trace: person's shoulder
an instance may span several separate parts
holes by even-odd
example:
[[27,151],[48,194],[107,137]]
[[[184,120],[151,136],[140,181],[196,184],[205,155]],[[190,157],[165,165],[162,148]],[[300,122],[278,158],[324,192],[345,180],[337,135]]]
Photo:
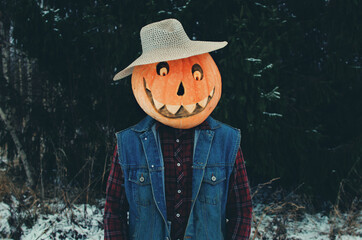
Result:
[[117,136],[118,136],[133,132],[143,132],[148,131],[152,127],[155,122],[155,120],[148,116],[147,116],[139,122],[134,125],[127,128],[119,131],[114,134]]
[[228,124],[224,123],[209,116],[207,119],[207,120],[209,124],[211,129],[217,129],[219,128],[225,130],[237,132],[240,132],[240,129],[234,127]]

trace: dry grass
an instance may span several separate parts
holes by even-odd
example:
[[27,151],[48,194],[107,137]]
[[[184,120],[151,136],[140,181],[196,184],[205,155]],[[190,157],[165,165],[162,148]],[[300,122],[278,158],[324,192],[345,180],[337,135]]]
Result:
[[[291,240],[289,231],[297,230],[301,230],[305,227],[302,223],[306,215],[314,212],[310,199],[294,193],[301,185],[287,195],[283,190],[270,190],[274,187],[270,186],[279,178],[275,178],[265,183],[258,185],[253,192],[252,197],[257,198],[257,202],[263,201],[262,207],[253,212],[253,222],[254,232],[251,239],[275,239],[280,240],[287,239]],[[327,229],[320,229],[319,235],[331,240],[340,239],[344,236],[353,236],[362,237],[361,231],[362,227],[362,200],[360,196],[354,197],[353,202],[350,201],[351,197],[344,191],[344,184],[347,181],[341,181],[340,190],[337,197],[336,202],[331,208],[329,212],[329,219]],[[265,193],[264,188],[269,189],[270,193],[268,196],[259,197]],[[291,222],[297,223],[299,222],[302,224],[290,225]],[[324,216],[328,215],[328,211],[326,211]],[[343,205],[343,211],[339,208]],[[317,227],[319,222],[315,222]],[[349,206],[347,209],[345,206]]]
[[14,184],[14,183],[6,173],[7,172],[4,172],[0,171],[0,202],[4,200],[4,197],[9,196],[7,195],[12,194],[17,198],[18,198],[23,190]]
[[[261,212],[256,213],[254,210],[253,215],[253,223],[255,230],[251,240],[260,239],[267,239],[262,232],[259,231],[260,226],[264,223],[264,218],[267,216],[273,216],[273,220],[269,223],[265,229],[268,233],[268,235],[273,235],[273,239],[287,239],[287,231],[286,222],[291,219],[296,221],[301,219],[305,212],[306,208],[299,197],[296,200],[295,196],[291,193],[279,200],[276,200],[281,197],[275,197],[283,195],[282,194],[280,189],[271,194],[270,202],[263,208]],[[262,188],[269,186],[274,182],[280,178],[276,178],[262,184],[259,184],[257,188],[252,195],[252,198],[254,198]],[[256,214],[260,215],[257,218]]]
[[[358,167],[361,159],[358,158],[348,173],[345,178],[340,181],[337,197],[332,209],[330,213],[331,226],[329,234],[329,238],[332,240],[340,238],[340,236],[347,233],[352,236],[358,236],[358,230],[362,228],[362,218],[361,214],[362,204],[362,186],[359,184],[362,182],[362,178],[360,170]],[[352,189],[356,196],[351,196],[350,191],[346,192],[346,188]],[[344,210],[345,214],[342,213],[341,208]]]

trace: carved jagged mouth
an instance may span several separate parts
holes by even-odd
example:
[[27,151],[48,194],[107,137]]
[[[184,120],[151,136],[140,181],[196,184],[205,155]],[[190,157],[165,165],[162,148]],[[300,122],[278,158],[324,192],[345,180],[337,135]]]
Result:
[[143,77],[145,91],[149,99],[153,106],[156,110],[158,112],[162,115],[169,118],[180,118],[189,117],[197,114],[204,110],[214,95],[215,87],[209,94],[209,95],[202,100],[196,103],[187,105],[170,105],[162,103],[153,98],[152,93],[148,87],[145,79]]

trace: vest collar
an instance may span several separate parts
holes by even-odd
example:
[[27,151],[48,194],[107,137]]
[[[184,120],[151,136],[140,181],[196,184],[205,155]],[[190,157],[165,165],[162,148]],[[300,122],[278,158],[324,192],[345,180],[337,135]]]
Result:
[[131,127],[132,130],[136,132],[145,132],[151,129],[154,124],[157,121],[147,115],[145,118],[135,125]]
[[[152,127],[156,122],[156,120],[155,120],[149,116],[147,116],[137,124],[130,128],[134,131],[137,132],[145,132],[151,129]],[[212,130],[216,129],[220,127],[220,123],[216,120],[209,116],[206,120],[209,125],[211,130]]]

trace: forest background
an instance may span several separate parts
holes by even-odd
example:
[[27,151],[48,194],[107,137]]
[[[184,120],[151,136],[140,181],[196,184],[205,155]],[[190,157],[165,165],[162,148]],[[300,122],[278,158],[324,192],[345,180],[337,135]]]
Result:
[[91,199],[103,199],[115,143],[115,132],[135,124],[145,116],[133,97],[129,78],[113,83],[112,77],[141,54],[139,31],[145,24],[168,18],[176,18],[181,21],[188,35],[194,40],[229,41],[228,47],[211,53],[220,70],[223,81],[223,93],[219,104],[212,115],[216,119],[241,129],[243,150],[251,186],[277,178],[279,187],[302,194],[318,207],[327,201],[338,201],[347,206],[354,200],[361,202],[362,111],[361,47],[362,43],[362,3],[357,0],[258,0],[201,1],[197,0],[76,0],[0,0],[0,131],[1,167],[5,168],[7,178],[21,186],[26,182],[33,193],[41,199],[72,197],[73,201],[87,202]]

